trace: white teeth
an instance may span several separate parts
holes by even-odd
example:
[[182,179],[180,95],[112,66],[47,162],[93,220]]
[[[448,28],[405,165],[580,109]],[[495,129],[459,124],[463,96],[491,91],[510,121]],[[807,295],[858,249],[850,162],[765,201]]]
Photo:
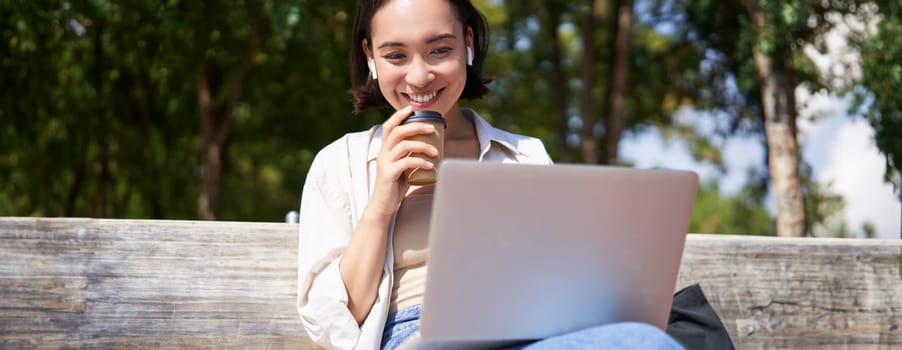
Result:
[[424,103],[429,101],[436,96],[437,92],[433,92],[433,93],[425,95],[409,95],[410,99],[416,102],[420,103]]

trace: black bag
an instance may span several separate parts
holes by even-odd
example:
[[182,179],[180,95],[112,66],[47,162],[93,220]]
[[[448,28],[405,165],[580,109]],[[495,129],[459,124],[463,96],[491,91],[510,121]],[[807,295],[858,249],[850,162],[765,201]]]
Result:
[[688,350],[710,349],[715,350],[731,350],[735,349],[728,333],[722,322],[703,294],[701,287],[697,284],[693,284],[677,292],[674,297],[666,333],[675,339]]

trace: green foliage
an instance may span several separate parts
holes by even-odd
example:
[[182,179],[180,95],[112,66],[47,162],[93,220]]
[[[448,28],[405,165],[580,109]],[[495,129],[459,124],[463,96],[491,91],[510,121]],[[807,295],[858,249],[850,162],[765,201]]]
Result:
[[[875,132],[876,145],[886,156],[885,175],[886,181],[895,183],[896,187],[902,186],[902,96],[899,91],[902,86],[902,18],[902,5],[897,1],[879,1],[880,11],[885,16],[878,25],[878,32],[861,44],[861,51],[863,75],[861,82],[862,89],[857,90],[858,107],[867,107],[864,112]],[[902,198],[902,190],[899,190],[900,198]]]
[[755,200],[756,196],[752,193],[755,188],[748,187],[734,195],[722,196],[716,181],[708,181],[700,184],[699,189],[694,206],[690,224],[689,232],[696,233],[710,233],[760,235],[774,235],[775,231],[774,220],[760,201]]
[[[297,207],[299,189],[314,152],[342,132],[364,128],[369,120],[352,116],[347,90],[347,40],[350,36],[349,2],[305,1],[310,7],[287,1],[208,2],[103,1],[38,4],[30,2],[2,2],[2,32],[3,38],[0,82],[16,91],[0,96],[0,183],[3,187],[0,203],[0,215],[98,216],[107,217],[196,218],[199,175],[198,170],[200,141],[196,91],[203,60],[212,61],[218,84],[228,84],[236,79],[239,64],[250,54],[253,62],[242,100],[235,110],[233,135],[227,147],[223,180],[224,194],[222,219],[280,220],[286,211]],[[263,38],[257,50],[247,53],[248,40],[256,29]],[[214,107],[223,108],[232,91],[223,88],[214,98]],[[321,98],[324,90],[337,98]]]
[[[216,87],[227,87],[240,80],[242,62],[251,62],[241,99],[234,105],[232,133],[224,151],[221,219],[281,221],[285,212],[297,208],[303,178],[316,151],[345,132],[361,130],[385,118],[387,110],[352,116],[348,69],[349,38],[355,1],[346,0],[148,1],[95,0],[39,2],[0,0],[0,133],[0,215],[81,216],[133,218],[196,218],[199,192],[201,135],[197,88],[207,62]],[[756,33],[738,1],[661,1],[653,14],[637,12],[632,41],[631,92],[627,105],[629,131],[654,126],[667,136],[687,140],[695,158],[717,164],[722,160],[717,141],[672,121],[673,112],[684,106],[709,111],[724,135],[736,132],[760,133],[758,84],[751,58],[756,43],[765,50],[779,52],[798,80],[819,89],[822,85],[811,62],[799,50],[801,43],[811,43],[831,25],[824,18],[826,11],[855,12],[853,1],[760,1],[773,30]],[[579,150],[560,142],[561,135],[575,135],[592,125],[570,125],[560,116],[553,96],[562,96],[566,116],[578,120],[582,42],[577,23],[593,2],[598,24],[594,34],[600,51],[592,65],[599,77],[591,92],[599,119],[605,119],[614,5],[603,1],[477,1],[489,20],[492,36],[485,71],[496,78],[486,99],[461,103],[475,108],[499,127],[541,137],[555,159],[578,159]],[[902,83],[899,3],[880,1],[885,18],[877,36],[863,43],[864,78],[860,84],[879,147],[887,153],[888,176],[899,173],[902,127],[898,90]],[[693,219],[693,232],[773,233],[773,221],[761,207],[762,189],[752,185],[735,196],[721,197],[713,183],[702,186]],[[830,194],[813,184],[808,193],[821,194],[810,216],[825,223],[838,210]],[[215,89],[212,103],[217,114],[229,108],[232,89]],[[556,72],[550,43],[560,43],[560,72]],[[672,32],[655,30],[665,20],[674,23]],[[258,46],[248,45],[258,36]]]
[[822,184],[815,181],[811,176],[811,171],[809,167],[803,165],[802,178],[802,182],[804,190],[806,217],[808,222],[806,235],[811,236],[821,236],[841,238],[854,236],[842,214],[845,207],[845,201],[843,197],[831,192],[832,182]]
[[[675,12],[685,12],[685,20],[678,22],[679,28],[675,35],[680,42],[705,53],[700,59],[703,63],[687,74],[695,77],[694,82],[688,93],[695,97],[694,102],[699,108],[723,111],[712,116],[721,120],[716,124],[722,126],[721,132],[731,134],[736,132],[762,134],[759,76],[753,61],[754,47],[774,60],[771,69],[789,73],[794,85],[804,85],[813,91],[826,90],[842,93],[843,88],[829,85],[803,50],[806,45],[824,49],[823,35],[837,24],[827,19],[831,15],[862,15],[862,8],[857,1],[826,1],[814,0],[780,1],[773,0],[741,1],[698,1],[678,0]],[[749,14],[748,4],[753,4],[763,15],[764,25],[758,28]],[[657,1],[666,4],[671,1]]]

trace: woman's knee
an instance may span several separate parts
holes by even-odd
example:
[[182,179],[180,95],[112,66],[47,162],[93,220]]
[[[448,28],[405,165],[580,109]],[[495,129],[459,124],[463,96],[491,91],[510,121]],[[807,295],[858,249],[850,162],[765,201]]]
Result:
[[681,345],[663,331],[649,324],[633,322],[622,322],[594,327],[546,339],[523,347],[525,349],[650,349],[673,350],[683,349]]
[[622,322],[596,327],[590,330],[594,330],[599,333],[594,336],[600,339],[607,339],[613,348],[622,347],[648,349],[683,349],[680,344],[662,330],[649,324],[636,322]]

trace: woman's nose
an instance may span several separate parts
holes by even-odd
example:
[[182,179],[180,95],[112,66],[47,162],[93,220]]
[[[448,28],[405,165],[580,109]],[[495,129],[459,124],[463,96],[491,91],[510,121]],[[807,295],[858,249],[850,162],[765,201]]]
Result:
[[436,77],[429,63],[420,58],[414,58],[406,75],[406,80],[407,84],[417,87],[426,87]]

